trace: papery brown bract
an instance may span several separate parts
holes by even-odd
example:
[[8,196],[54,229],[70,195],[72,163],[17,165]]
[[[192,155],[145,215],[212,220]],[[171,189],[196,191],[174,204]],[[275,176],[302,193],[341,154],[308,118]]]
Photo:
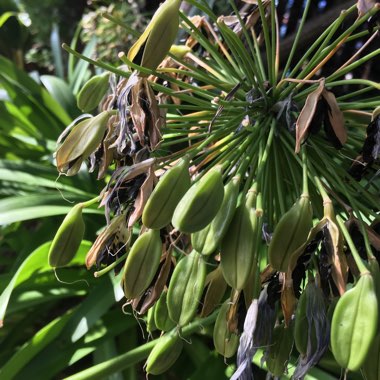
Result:
[[301,111],[297,120],[296,125],[296,143],[295,152],[299,154],[301,144],[306,137],[310,126],[317,108],[318,103],[321,95],[324,89],[324,80],[321,80],[317,88],[307,96],[304,106]]
[[206,276],[205,287],[206,292],[202,303],[202,307],[200,315],[201,317],[205,317],[211,314],[218,305],[220,304],[227,289],[227,284],[224,279],[220,265]]
[[130,113],[133,123],[134,129],[138,135],[138,140],[142,147],[147,146],[150,151],[152,151],[156,149],[161,140],[161,130],[164,124],[164,120],[159,108],[153,91],[151,88],[149,83],[146,78],[139,78],[138,83],[131,89],[131,98]]
[[154,278],[149,286],[146,290],[140,297],[133,299],[131,306],[137,313],[141,314],[145,314],[147,310],[150,310],[151,308],[159,298],[163,291],[166,285],[168,285],[170,272],[172,272],[174,268],[174,261],[173,263],[171,248],[161,256],[159,267]]
[[290,273],[283,273],[283,283],[281,293],[281,306],[284,317],[284,322],[286,327],[290,326],[292,319],[294,313],[296,308],[297,300],[294,293],[293,282],[292,278]]
[[344,124],[344,119],[343,114],[338,105],[334,94],[331,92],[324,89],[322,93],[322,99],[326,102],[327,106],[327,113],[324,120],[324,124],[325,132],[328,138],[333,145],[336,149],[340,149],[346,142],[347,138],[347,133]]
[[131,232],[127,227],[126,218],[126,214],[120,214],[112,219],[112,220],[100,234],[92,246],[89,252],[87,253],[85,262],[88,270],[96,263],[98,267],[102,264],[107,264],[107,265],[116,260],[117,257],[122,255],[126,250],[130,241],[131,236]]

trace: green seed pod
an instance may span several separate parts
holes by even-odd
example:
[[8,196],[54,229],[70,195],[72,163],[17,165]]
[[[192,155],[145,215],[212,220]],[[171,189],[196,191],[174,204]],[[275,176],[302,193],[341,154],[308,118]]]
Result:
[[175,56],[176,58],[183,59],[187,53],[191,52],[192,50],[189,46],[183,45],[172,45],[170,48],[169,52]]
[[157,230],[149,230],[142,234],[134,243],[125,262],[122,284],[126,298],[131,299],[137,298],[139,296],[145,291],[152,281],[157,271],[160,261],[162,250],[162,244],[159,231]]
[[175,268],[170,281],[167,297],[167,305],[170,318],[177,323],[181,327],[191,322],[195,315],[202,295],[206,276],[206,264],[201,255],[197,252],[194,249],[190,254],[182,259]]
[[213,168],[203,176],[200,180],[190,187],[175,209],[172,220],[172,225],[182,232],[189,233],[198,231],[204,228],[210,223],[217,213],[223,201],[224,191],[222,176],[220,169],[216,168]]
[[366,380],[380,380],[380,334],[378,334],[372,343],[362,367],[362,372]]
[[227,312],[229,308],[229,304],[230,300],[228,298],[223,304],[220,309],[219,313],[214,326],[213,335],[213,340],[215,348],[218,353],[222,355],[226,358],[230,358],[236,353],[239,343],[239,337],[234,333],[230,333],[227,322]]
[[170,223],[172,217],[175,209],[178,203],[190,187],[189,162],[189,157],[185,156],[177,165],[167,170],[167,172],[162,176],[154,190],[150,196],[147,203],[144,208],[142,216],[142,222],[146,227],[154,229],[159,229],[163,228]]
[[179,9],[181,2],[180,0],[166,0],[158,9],[143,33],[131,48],[128,53],[128,59],[146,68],[154,70],[156,69],[166,56],[174,41],[178,31],[179,25]]
[[361,275],[356,285],[345,293],[339,300],[334,311],[331,329],[331,347],[335,358],[339,365],[352,371],[357,371],[365,361],[377,330],[378,314],[378,303],[375,291],[374,281],[370,273],[366,273]]
[[253,267],[257,238],[257,223],[252,219],[249,207],[245,204],[241,204],[236,211],[230,224],[226,234],[221,243],[220,253],[221,259],[221,265],[224,277],[227,283],[234,289],[241,290],[247,285]]
[[287,363],[289,359],[292,349],[294,340],[293,339],[293,330],[291,326],[287,327],[283,324],[275,327],[273,333],[273,341],[269,348],[268,356],[266,362],[268,369],[274,376],[282,376],[287,368]]
[[297,202],[292,206],[290,210],[283,215],[275,228],[272,239],[269,245],[268,255],[270,265],[275,269],[282,272],[286,272],[288,269],[288,265],[291,257],[296,250],[305,242],[312,227],[312,210],[310,201],[308,195],[303,194]]
[[159,375],[165,372],[173,365],[180,355],[182,351],[183,347],[183,342],[176,332],[170,332],[160,337],[157,343],[149,355],[146,362],[146,371],[148,374]]
[[156,304],[148,310],[146,322],[147,331],[150,335],[153,331],[157,330],[157,326],[155,324],[154,312],[156,305]]
[[79,92],[77,96],[77,104],[78,108],[84,112],[89,112],[93,110],[98,107],[102,99],[106,93],[109,87],[109,81],[110,73],[105,73],[94,76],[87,81]]
[[96,116],[82,121],[76,125],[59,148],[58,149],[56,155],[57,167],[59,172],[70,176],[74,175],[78,172],[83,161],[89,157],[97,148],[102,141],[105,133],[110,115],[109,111],[104,111]]
[[222,204],[214,219],[206,227],[199,231],[192,234],[191,236],[191,240],[193,248],[204,255],[210,255],[215,251],[226,232],[232,219],[236,209],[236,205],[239,192],[240,177],[234,177],[224,188],[224,196]]
[[154,311],[154,318],[156,327],[160,330],[166,332],[172,330],[175,326],[176,324],[170,318],[168,313],[168,309],[166,301],[167,297],[167,291],[164,291],[161,295],[155,306]]
[[84,236],[85,226],[82,215],[83,204],[79,203],[73,207],[64,219],[57,232],[53,240],[49,250],[48,257],[49,265],[54,268],[65,266],[72,260],[76,253]]

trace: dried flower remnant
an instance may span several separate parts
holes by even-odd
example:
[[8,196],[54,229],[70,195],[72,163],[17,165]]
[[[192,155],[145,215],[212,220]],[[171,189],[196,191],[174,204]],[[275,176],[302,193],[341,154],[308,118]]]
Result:
[[344,124],[343,114],[338,106],[337,101],[333,93],[325,89],[325,81],[323,78],[316,89],[308,95],[305,104],[300,113],[296,125],[296,145],[295,152],[299,154],[301,143],[305,141],[309,133],[317,133],[322,125],[323,124],[326,135],[328,139],[336,149],[341,149],[347,140],[347,133]]

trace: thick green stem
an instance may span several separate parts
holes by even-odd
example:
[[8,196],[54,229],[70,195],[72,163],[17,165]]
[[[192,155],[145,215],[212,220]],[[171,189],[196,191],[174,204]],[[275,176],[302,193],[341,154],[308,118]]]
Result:
[[[129,367],[146,359],[151,351],[157,343],[159,338],[142,345],[126,353],[96,365],[66,378],[66,380],[102,380],[113,374],[113,373],[121,371]],[[212,324],[216,319],[218,312],[217,311],[205,318],[197,320],[184,327],[181,331],[181,337],[184,338],[200,330],[205,326]]]
[[82,207],[85,208],[92,206],[92,205],[97,203],[101,200],[101,196],[98,196],[94,198],[85,202],[82,202]]

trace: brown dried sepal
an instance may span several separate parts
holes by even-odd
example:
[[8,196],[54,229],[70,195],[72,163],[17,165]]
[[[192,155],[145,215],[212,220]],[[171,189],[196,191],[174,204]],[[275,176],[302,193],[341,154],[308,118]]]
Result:
[[174,262],[172,256],[172,252],[169,248],[162,256],[160,260],[159,268],[156,275],[151,284],[144,293],[138,298],[133,299],[131,303],[132,308],[139,314],[145,314],[155,303],[160,297],[168,281],[169,275],[172,271],[174,267]]
[[99,235],[92,246],[89,252],[87,253],[85,261],[87,269],[89,269],[96,263],[98,266],[103,263],[108,264],[109,259],[115,260],[117,256],[122,254],[125,252],[129,245],[131,237],[131,230],[127,228],[126,219],[126,214],[120,214],[112,219],[112,220]]
[[318,87],[312,92],[308,95],[303,108],[300,113],[296,123],[296,143],[295,152],[299,154],[300,148],[302,143],[306,138],[308,134],[308,130],[311,124],[316,111],[319,100],[324,89],[324,78],[319,83]]
[[301,145],[307,138],[310,132],[316,133],[319,129],[322,122],[324,125],[324,129],[328,139],[336,149],[340,149],[346,142],[347,138],[347,133],[344,124],[344,118],[333,93],[325,89],[325,83],[324,79],[321,79],[317,88],[309,94],[296,122],[296,143],[295,152],[299,153]]
[[164,124],[164,121],[161,114],[153,91],[147,79],[145,78],[139,78],[138,82],[131,90],[131,102],[130,111],[134,127],[138,137],[141,146],[148,146],[149,150],[152,151],[156,149],[161,140],[161,130]]
[[203,318],[209,315],[214,311],[216,307],[220,305],[227,288],[227,284],[224,279],[221,269],[220,264],[215,270],[211,272],[207,275],[205,284],[206,292],[203,302],[202,309],[200,315]]
[[296,308],[297,300],[294,293],[293,285],[293,281],[291,276],[291,272],[289,273],[283,273],[283,278],[281,294],[281,306],[284,317],[285,327],[289,327],[291,323],[292,317],[294,313]]

